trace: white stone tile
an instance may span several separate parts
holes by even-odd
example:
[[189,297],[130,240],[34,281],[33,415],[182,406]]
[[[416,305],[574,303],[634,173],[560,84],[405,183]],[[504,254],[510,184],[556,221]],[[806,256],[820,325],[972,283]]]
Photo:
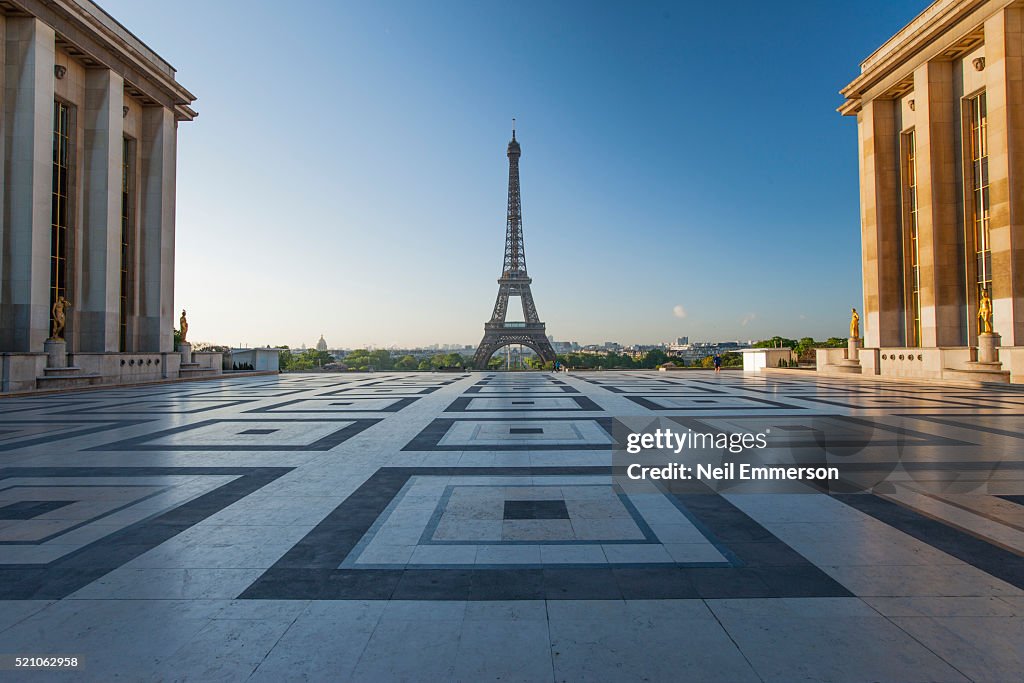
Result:
[[817,680],[852,681],[967,681],[963,675],[890,621],[857,599],[808,599],[778,600],[707,600],[708,604],[759,676],[770,681]]
[[474,565],[478,553],[476,545],[431,545],[416,547],[409,560],[409,565]]
[[476,565],[506,565],[529,564],[540,564],[541,560],[540,545],[480,545],[476,555]]
[[545,564],[597,564],[604,565],[608,562],[601,544],[579,544],[577,545],[541,545],[540,550],[541,561]]
[[675,562],[682,563],[724,563],[729,562],[716,547],[705,541],[701,543],[665,544],[663,548]]
[[614,564],[645,563],[670,564],[675,561],[664,546],[652,544],[601,544],[609,563]]

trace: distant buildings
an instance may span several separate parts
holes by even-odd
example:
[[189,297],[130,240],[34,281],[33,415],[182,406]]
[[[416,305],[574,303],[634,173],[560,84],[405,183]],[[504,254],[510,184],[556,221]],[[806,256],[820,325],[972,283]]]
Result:
[[698,360],[718,354],[737,351],[743,348],[749,348],[752,344],[748,342],[732,341],[724,341],[720,342],[700,342],[670,345],[668,351],[670,355],[686,360]]
[[328,346],[325,340],[323,335],[321,335],[316,345],[316,350],[320,352],[325,352],[328,350]]
[[[730,341],[689,343],[687,336],[674,339],[676,343],[642,344],[625,345],[614,341],[583,345],[576,341],[559,341],[549,336],[549,342],[556,353],[562,355],[577,353],[596,355],[620,354],[640,358],[653,350],[664,350],[668,355],[686,359],[701,359],[707,356],[732,351],[751,346],[753,342]],[[386,349],[394,359],[408,355],[418,359],[428,359],[439,354],[458,353],[464,356],[472,355],[476,348],[472,345],[452,344],[432,344],[423,346],[403,348],[391,347]],[[352,349],[338,349],[329,352],[338,357],[344,357]],[[525,357],[534,353],[525,347],[522,352]],[[380,347],[368,347],[372,350]],[[320,349],[319,341],[316,348]]]
[[556,341],[553,337],[549,336],[549,340],[556,354],[566,354],[578,351],[581,348],[578,342],[574,341]]

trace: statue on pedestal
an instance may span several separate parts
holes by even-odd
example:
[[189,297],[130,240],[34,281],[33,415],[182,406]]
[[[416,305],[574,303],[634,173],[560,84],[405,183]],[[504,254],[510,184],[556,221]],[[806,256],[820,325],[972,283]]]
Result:
[[187,342],[188,323],[186,317],[186,312],[183,308],[179,321],[180,344],[184,344]]
[[855,308],[851,308],[852,311],[850,324],[850,339],[860,339],[860,329],[859,325],[860,317]]
[[992,320],[993,322],[993,312],[992,301],[986,287],[981,293],[978,309],[979,333],[984,334],[989,334],[993,333]]
[[63,335],[66,324],[66,310],[71,307],[72,303],[63,296],[58,296],[51,309],[52,317],[52,329],[51,340],[63,341]]

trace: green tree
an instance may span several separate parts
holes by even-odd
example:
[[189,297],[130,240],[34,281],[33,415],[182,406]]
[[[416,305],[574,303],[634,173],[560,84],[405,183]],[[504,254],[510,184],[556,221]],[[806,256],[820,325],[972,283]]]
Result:
[[366,371],[372,363],[369,350],[364,349],[356,349],[347,354],[342,361],[349,370],[358,371]]
[[382,371],[392,370],[394,366],[390,351],[383,349],[372,351],[369,355],[370,361],[369,363],[375,370]]
[[465,364],[465,360],[461,354],[453,352],[448,354],[444,357],[445,367],[452,368],[463,368]]
[[418,369],[418,362],[411,354],[403,356],[395,362],[394,366],[396,370],[405,371],[414,371]]
[[637,367],[637,363],[629,354],[609,354],[612,364],[610,367],[615,368],[632,369]]
[[777,347],[782,348],[795,348],[797,344],[796,340],[786,338],[779,336],[775,336],[769,339],[759,341],[754,344],[754,348],[773,348]]
[[644,368],[654,368],[669,361],[670,359],[664,351],[660,349],[652,349],[647,352],[641,362],[641,366]]
[[362,371],[366,371],[371,368],[384,371],[393,369],[394,363],[389,350],[382,350],[370,351],[366,349],[356,349],[344,357],[343,362],[349,370]]

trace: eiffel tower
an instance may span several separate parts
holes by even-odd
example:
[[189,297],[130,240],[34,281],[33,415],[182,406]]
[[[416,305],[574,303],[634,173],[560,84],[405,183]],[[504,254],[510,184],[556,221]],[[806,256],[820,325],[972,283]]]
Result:
[[[512,138],[508,145],[507,152],[509,168],[508,203],[504,260],[497,298],[491,319],[484,324],[484,335],[474,357],[474,368],[484,371],[490,358],[499,348],[516,344],[530,348],[545,362],[555,362],[556,355],[545,333],[545,325],[539,318],[530,288],[531,280],[527,273],[522,226],[519,172],[520,144],[516,141],[514,124]],[[523,322],[506,322],[509,298],[514,296],[519,297],[523,308]]]

